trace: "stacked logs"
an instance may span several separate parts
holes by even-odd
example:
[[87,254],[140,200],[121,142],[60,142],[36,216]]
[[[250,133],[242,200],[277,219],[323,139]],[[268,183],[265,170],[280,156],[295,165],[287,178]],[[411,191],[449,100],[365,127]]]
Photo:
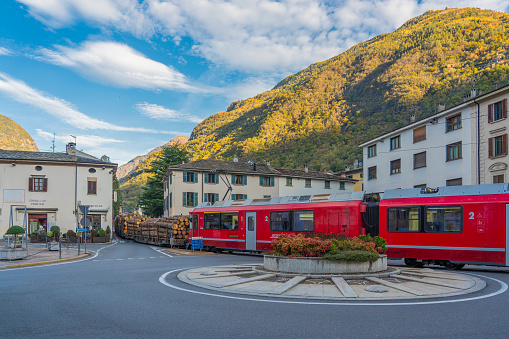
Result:
[[172,238],[178,243],[183,242],[189,238],[190,221],[189,216],[175,216],[167,218],[145,218],[137,214],[132,214],[128,215],[121,215],[117,216],[116,221],[117,228],[123,227],[124,233],[119,235],[129,239],[133,239],[140,242],[162,245],[163,244],[170,244],[170,238]]

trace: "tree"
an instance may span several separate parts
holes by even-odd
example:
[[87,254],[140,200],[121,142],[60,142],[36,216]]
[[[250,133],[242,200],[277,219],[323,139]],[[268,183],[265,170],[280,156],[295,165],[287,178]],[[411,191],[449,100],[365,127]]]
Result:
[[119,210],[121,205],[122,205],[122,195],[120,194],[119,185],[120,187],[119,182],[115,174],[113,181],[113,189],[114,193],[116,190],[117,194],[117,201],[113,201],[113,215],[115,216],[119,214]]
[[164,195],[163,178],[168,166],[180,164],[184,161],[187,161],[188,152],[178,145],[173,145],[165,148],[160,152],[156,158],[145,171],[149,176],[147,183],[142,188],[142,193],[140,197],[140,204],[145,214],[155,217],[163,215]]

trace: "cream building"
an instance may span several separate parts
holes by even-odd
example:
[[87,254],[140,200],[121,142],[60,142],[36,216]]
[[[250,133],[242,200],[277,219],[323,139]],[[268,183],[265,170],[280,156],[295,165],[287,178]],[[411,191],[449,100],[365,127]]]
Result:
[[89,219],[95,228],[112,226],[112,179],[118,165],[109,162],[108,157],[98,159],[76,150],[74,143],[70,143],[65,153],[8,151],[0,150],[0,190],[1,194],[0,213],[0,235],[4,234],[8,228],[11,216],[14,225],[23,225],[26,210],[26,225],[29,233],[42,228],[46,230],[55,225],[60,227],[61,231],[65,232],[70,229],[75,230],[82,215],[74,213],[78,205],[90,205]]
[[364,190],[369,193],[383,192],[388,189],[407,188],[417,188],[507,182],[508,152],[508,137],[507,100],[509,96],[509,86],[505,86],[481,95],[475,91],[464,97],[462,102],[448,109],[439,106],[439,112],[431,116],[375,138],[360,145],[363,149]]
[[187,214],[200,203],[227,200],[259,199],[286,196],[296,196],[348,192],[353,192],[356,180],[329,173],[310,171],[306,166],[304,170],[283,169],[271,167],[270,164],[247,163],[213,160],[199,160],[168,167],[164,177],[164,216]]

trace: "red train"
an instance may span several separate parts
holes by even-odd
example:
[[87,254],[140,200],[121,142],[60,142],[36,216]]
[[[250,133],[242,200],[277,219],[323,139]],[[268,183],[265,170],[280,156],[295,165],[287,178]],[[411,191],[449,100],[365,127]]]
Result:
[[387,255],[392,258],[404,258],[407,266],[419,266],[432,263],[456,270],[467,264],[477,264],[501,266],[509,266],[509,252],[506,247],[509,242],[509,184],[492,184],[486,185],[458,186],[424,190],[412,189],[386,191],[379,203],[367,202],[364,192],[343,193],[230,201],[220,201],[213,204],[203,203],[193,210],[190,237],[201,237],[205,248],[216,251],[227,250],[264,251],[271,250],[271,241],[281,234],[305,232],[342,233],[348,236],[364,234],[378,235],[387,240]]

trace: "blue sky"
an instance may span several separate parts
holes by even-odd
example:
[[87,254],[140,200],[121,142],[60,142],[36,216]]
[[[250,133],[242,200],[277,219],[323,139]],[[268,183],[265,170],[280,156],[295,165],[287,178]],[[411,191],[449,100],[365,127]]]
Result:
[[371,0],[345,1],[307,0],[85,0],[1,0],[0,5],[0,113],[13,119],[31,134],[41,151],[49,151],[55,134],[57,152],[63,152],[72,135],[77,136],[77,148],[96,156],[108,155],[114,163],[122,164],[180,135],[189,135],[199,122],[218,112],[225,111],[231,101],[247,98],[270,89],[282,79],[314,63],[328,59],[356,44],[379,34],[393,31],[409,19],[432,9],[436,10],[448,7],[479,7],[507,12],[509,0],[459,1]]

